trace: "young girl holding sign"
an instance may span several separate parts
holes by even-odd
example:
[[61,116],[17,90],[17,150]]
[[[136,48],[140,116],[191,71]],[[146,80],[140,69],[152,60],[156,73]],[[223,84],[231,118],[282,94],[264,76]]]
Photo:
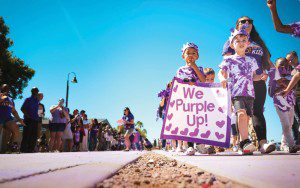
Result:
[[220,65],[222,76],[224,77],[221,82],[225,88],[227,82],[231,93],[232,101],[236,111],[238,119],[237,123],[241,138],[240,147],[242,150],[243,154],[252,154],[256,149],[255,147],[248,138],[248,123],[250,118],[253,114],[253,102],[255,97],[254,92],[253,80],[257,74],[255,72],[258,68],[257,61],[252,57],[244,55],[249,43],[249,34],[245,30],[241,29],[242,30],[234,30],[231,35],[229,39],[230,45],[236,52],[234,55],[226,56],[223,61]]
[[[190,84],[198,83],[201,82],[205,82],[205,78],[202,67],[196,65],[196,61],[199,57],[198,52],[198,47],[196,44],[192,43],[187,43],[183,45],[182,50],[182,58],[186,61],[186,65],[179,68],[176,74],[176,77]],[[189,144],[186,142],[178,141],[178,144],[177,151],[181,152],[185,150],[187,151],[188,144],[190,148],[188,150],[189,150],[188,154],[192,156],[195,152],[193,148],[193,143],[189,143]]]

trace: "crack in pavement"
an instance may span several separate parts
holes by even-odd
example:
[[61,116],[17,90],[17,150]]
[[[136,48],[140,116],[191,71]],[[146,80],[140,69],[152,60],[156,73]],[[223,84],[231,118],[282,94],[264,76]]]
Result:
[[27,178],[35,176],[49,173],[53,172],[67,169],[72,168],[79,166],[85,165],[90,163],[83,163],[85,164],[80,164],[69,166],[58,168],[52,169],[46,170],[48,171],[43,171],[31,174],[21,176],[13,178],[5,179],[0,180],[0,184],[6,183],[8,182],[12,182],[17,180],[21,180]]

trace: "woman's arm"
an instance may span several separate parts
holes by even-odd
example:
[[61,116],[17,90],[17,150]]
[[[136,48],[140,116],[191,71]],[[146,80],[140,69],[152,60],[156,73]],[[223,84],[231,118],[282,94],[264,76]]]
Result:
[[268,0],[267,3],[267,5],[270,9],[274,26],[277,32],[286,33],[292,34],[293,32],[293,30],[291,26],[289,25],[283,25],[279,17],[276,6],[276,0]]
[[287,95],[295,86],[299,81],[300,79],[300,72],[297,72],[292,78],[292,79],[289,84],[285,90],[283,90],[282,94],[284,97],[287,96]]
[[18,121],[21,125],[26,126],[22,119],[20,117],[14,106],[12,106],[12,113],[14,116]]
[[60,106],[58,104],[57,106],[51,109],[50,112],[52,115]]

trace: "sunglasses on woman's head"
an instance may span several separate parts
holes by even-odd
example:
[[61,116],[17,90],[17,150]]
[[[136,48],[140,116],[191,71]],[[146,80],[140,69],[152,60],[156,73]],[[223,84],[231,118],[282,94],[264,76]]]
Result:
[[253,24],[253,20],[249,19],[245,19],[247,20],[240,20],[239,23],[241,24],[245,24],[247,21],[249,24]]

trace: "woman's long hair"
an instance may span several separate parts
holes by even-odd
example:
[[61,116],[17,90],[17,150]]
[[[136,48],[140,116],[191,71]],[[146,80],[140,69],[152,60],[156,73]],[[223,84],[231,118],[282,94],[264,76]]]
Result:
[[[252,23],[252,29],[250,33],[250,39],[256,43],[261,47],[262,47],[263,52],[262,61],[262,66],[263,70],[269,70],[270,68],[269,59],[271,56],[270,52],[267,47],[265,43],[260,36],[256,29],[254,25]],[[239,22],[241,18],[246,17],[250,19],[252,19],[247,16],[243,16],[239,18],[236,23],[236,29],[237,29]]]

